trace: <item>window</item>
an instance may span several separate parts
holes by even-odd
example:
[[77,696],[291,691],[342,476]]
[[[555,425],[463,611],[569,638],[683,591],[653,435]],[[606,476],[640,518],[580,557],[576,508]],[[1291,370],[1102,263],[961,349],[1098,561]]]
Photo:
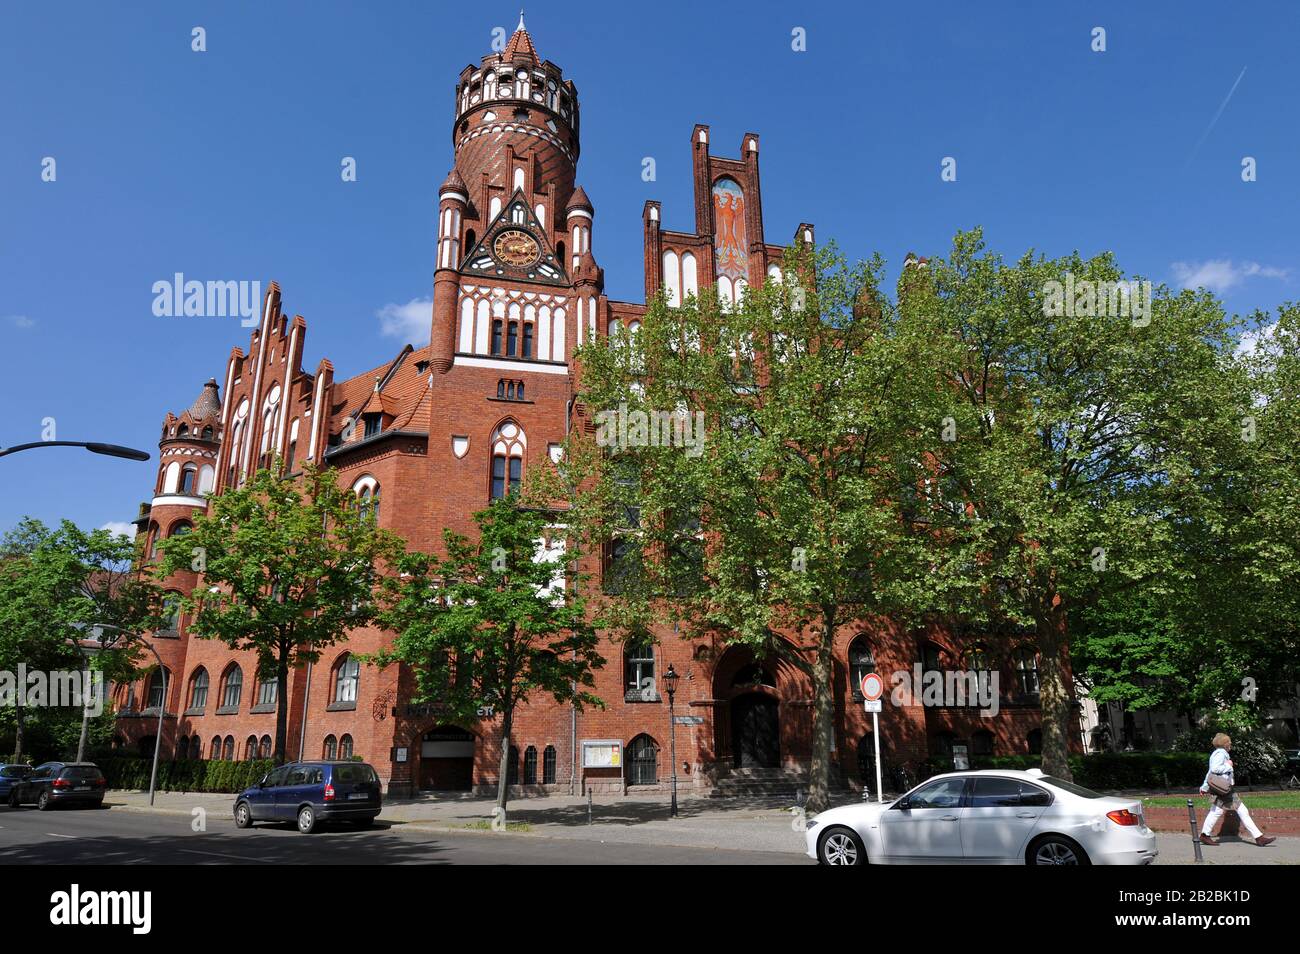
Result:
[[1017,807],[1021,804],[1021,785],[1016,779],[991,777],[975,777],[969,808],[994,808]]
[[364,415],[364,422],[363,439],[373,437],[379,434],[382,429],[382,415],[379,413],[372,413]]
[[349,734],[344,734],[339,741],[339,750],[338,757],[342,760],[347,760],[352,758],[353,754],[353,737]]
[[259,677],[257,688],[256,706],[273,706],[277,703],[278,695],[278,681],[276,676]]
[[202,429],[201,438],[206,441],[213,441],[214,431],[211,426],[207,426]]
[[335,760],[337,756],[337,738],[332,734],[325,737],[323,749],[323,755],[326,760]]
[[654,644],[647,639],[629,643],[625,651],[625,701],[656,701]]
[[233,761],[235,756],[235,741],[232,735],[226,736],[222,745],[222,759],[228,761]]
[[518,491],[521,484],[523,455],[526,448],[526,436],[523,431],[515,422],[508,420],[499,426],[492,436],[492,462],[490,495],[493,500],[500,499]]
[[163,620],[159,630],[160,633],[175,633],[179,630],[181,599],[180,593],[168,592],[163,597],[161,611]]
[[262,735],[259,746],[259,757],[262,759],[268,759],[272,757],[272,738],[268,735]]
[[982,729],[974,732],[971,739],[972,746],[971,749],[973,756],[980,756],[986,757],[994,755],[994,736],[992,732],[986,729]]
[[627,785],[651,785],[657,783],[657,768],[658,746],[652,738],[645,734],[635,737],[628,746],[627,765]]
[[534,326],[531,322],[524,322],[522,330],[522,358],[532,358]]
[[209,683],[209,677],[205,668],[201,667],[195,671],[191,677],[188,709],[202,711],[206,705]]
[[876,665],[868,638],[864,635],[858,635],[850,644],[848,655],[849,666],[850,688],[853,700],[862,700],[861,687],[861,681],[863,676],[876,671]]
[[537,782],[537,751],[535,747],[530,745],[526,749],[524,754],[523,779],[525,785],[535,785]]
[[920,661],[924,672],[939,671],[942,669],[942,657],[940,648],[934,643],[926,641],[921,644],[920,651]]
[[499,379],[496,396],[499,400],[525,401],[525,384],[522,380],[512,379]]
[[187,465],[182,468],[179,493],[185,495],[192,495],[195,490],[197,478],[197,468],[193,465]]
[[336,664],[333,676],[333,685],[332,702],[337,703],[356,703],[360,667],[357,660],[349,654],[345,654]]
[[1042,733],[1041,729],[1033,729],[1027,735],[1027,743],[1029,755],[1042,755]]
[[240,704],[242,691],[242,671],[238,665],[233,665],[226,670],[223,680],[220,708],[227,710],[237,710]]
[[554,746],[548,744],[543,753],[543,773],[542,778],[543,784],[554,784],[556,781],[556,750]]
[[503,322],[499,319],[494,319],[492,323],[491,354],[497,356],[502,355],[502,340]]
[[245,761],[252,761],[257,758],[258,750],[258,740],[255,735],[251,735],[246,739],[245,750]]
[[940,808],[955,808],[960,805],[966,781],[966,777],[944,778],[923,786],[909,797],[907,807],[911,809]]
[[1034,695],[1039,693],[1040,689],[1038,666],[1038,655],[1034,647],[1027,645],[1016,648],[1013,659],[1018,686],[1021,693],[1025,695]]
[[194,760],[198,760],[202,758],[201,747],[201,742],[199,737],[196,735],[190,739],[190,748],[189,757]]
[[507,785],[519,785],[519,753],[517,748],[513,744],[509,748],[507,763]]
[[189,737],[185,735],[181,735],[176,743],[175,758],[179,760],[183,760],[187,757],[189,749]]
[[640,578],[641,568],[641,548],[639,540],[634,537],[616,537],[608,546],[608,557],[602,579],[603,588],[607,593],[618,594],[623,592]]
[[967,670],[979,673],[990,671],[992,667],[990,655],[984,645],[977,643],[967,652]]
[[155,668],[149,679],[147,691],[147,708],[152,709],[163,708],[165,700],[165,690],[170,680],[168,671],[164,668]]
[[209,757],[212,761],[221,759],[222,740],[220,736],[213,736],[209,750]]

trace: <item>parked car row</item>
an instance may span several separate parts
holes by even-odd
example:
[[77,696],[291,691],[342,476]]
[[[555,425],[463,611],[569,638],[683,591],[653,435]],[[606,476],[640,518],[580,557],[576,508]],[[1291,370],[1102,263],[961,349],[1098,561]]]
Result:
[[382,787],[375,769],[367,763],[350,761],[313,761],[286,764],[275,769],[258,782],[238,795],[233,809],[236,827],[247,828],[257,821],[294,822],[301,833],[312,833],[320,824],[340,821],[369,826],[382,811]]
[[97,766],[89,762],[68,762],[52,761],[34,767],[18,764],[0,765],[0,797],[11,809],[32,803],[40,810],[48,810],[61,805],[83,805],[102,808],[107,788],[107,779]]

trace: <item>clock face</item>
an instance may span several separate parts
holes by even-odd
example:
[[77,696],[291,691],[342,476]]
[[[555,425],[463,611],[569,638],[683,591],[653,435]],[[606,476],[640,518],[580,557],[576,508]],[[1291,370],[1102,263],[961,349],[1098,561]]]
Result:
[[517,267],[526,267],[535,263],[540,256],[540,249],[535,239],[526,232],[518,229],[506,229],[498,234],[493,243],[493,251],[496,258],[503,263]]

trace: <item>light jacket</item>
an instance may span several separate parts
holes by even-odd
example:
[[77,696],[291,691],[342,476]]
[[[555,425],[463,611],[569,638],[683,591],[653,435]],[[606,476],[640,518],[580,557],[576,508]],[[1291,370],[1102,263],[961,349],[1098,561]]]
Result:
[[1229,783],[1235,785],[1232,760],[1227,750],[1222,748],[1216,748],[1209,757],[1208,771],[1200,790],[1204,792],[1209,791],[1209,779],[1210,775],[1226,776]]

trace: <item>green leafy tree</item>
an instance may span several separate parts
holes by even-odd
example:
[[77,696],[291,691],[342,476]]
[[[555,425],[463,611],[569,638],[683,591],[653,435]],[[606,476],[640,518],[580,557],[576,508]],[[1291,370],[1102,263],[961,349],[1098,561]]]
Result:
[[1199,568],[1185,559],[1197,550],[1196,534],[1223,521],[1230,499],[1218,477],[1233,472],[1241,453],[1240,418],[1249,411],[1250,393],[1232,354],[1237,328],[1209,293],[1155,291],[1125,300],[1106,291],[1125,278],[1110,255],[1053,259],[1028,255],[1011,265],[984,250],[980,232],[958,234],[948,260],[934,260],[913,278],[901,306],[948,348],[935,376],[935,430],[948,426],[952,438],[933,442],[935,476],[967,505],[933,535],[934,586],[938,602],[975,619],[1033,628],[1040,657],[1044,771],[1069,778],[1066,756],[1071,720],[1068,618],[1104,595],[1142,586],[1152,598],[1167,598],[1194,583]]
[[308,466],[299,481],[282,480],[271,470],[259,470],[247,483],[213,498],[207,515],[196,515],[192,533],[162,541],[157,572],[160,580],[182,571],[199,571],[201,583],[182,599],[181,608],[190,616],[189,633],[203,638],[218,639],[234,650],[251,650],[258,655],[257,677],[275,679],[277,686],[275,762],[285,761],[287,722],[287,682],[290,669],[319,659],[321,651],[346,639],[351,631],[371,623],[376,613],[375,590],[381,573],[402,551],[400,539],[376,527],[372,514],[359,505],[354,494],[338,485],[334,472]]
[[801,248],[785,262],[786,279],[748,290],[739,306],[719,301],[712,291],[680,301],[653,300],[636,334],[615,334],[579,348],[581,403],[594,432],[579,427],[549,492],[568,501],[567,524],[613,556],[605,574],[601,619],[624,639],[646,639],[656,626],[674,625],[687,639],[711,636],[785,663],[807,675],[812,687],[813,729],[808,808],[816,812],[828,806],[834,712],[834,645],[844,627],[887,614],[908,614],[931,602],[923,580],[925,547],[908,529],[907,512],[916,497],[901,477],[923,459],[924,422],[916,403],[930,391],[918,369],[936,366],[931,343],[879,292],[881,261],[850,265],[836,250]]
[[[155,584],[139,577],[134,568],[135,543],[105,530],[86,531],[66,520],[54,529],[28,517],[0,541],[0,668],[14,673],[21,662],[31,669],[82,669],[85,663],[80,643],[90,637],[89,626],[103,623],[122,636],[110,638],[91,664],[111,680],[132,678],[138,650],[133,640],[161,622],[161,592]],[[23,755],[26,714],[23,705],[14,705],[14,756]],[[63,714],[76,725],[80,722],[81,713],[79,709]]]
[[479,538],[473,541],[449,530],[444,531],[445,557],[410,552],[399,561],[400,577],[389,578],[389,599],[381,621],[397,634],[391,647],[376,657],[381,666],[397,662],[410,666],[417,678],[418,701],[437,703],[451,720],[475,723],[489,710],[499,718],[500,762],[496,805],[504,809],[508,794],[510,741],[517,707],[537,695],[578,707],[603,705],[590,689],[594,684],[593,671],[605,663],[597,651],[597,636],[573,579],[564,581],[565,565],[549,558],[542,542],[551,533],[545,513],[519,507],[513,494],[475,515]]

